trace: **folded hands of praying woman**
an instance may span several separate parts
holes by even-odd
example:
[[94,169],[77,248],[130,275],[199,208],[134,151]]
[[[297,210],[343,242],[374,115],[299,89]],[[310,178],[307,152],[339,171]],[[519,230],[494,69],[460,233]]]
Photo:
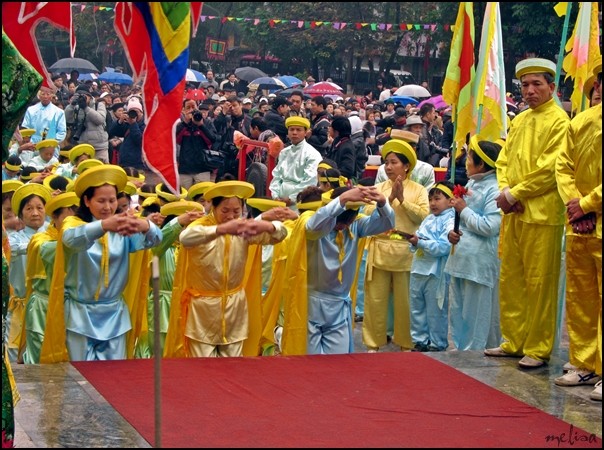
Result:
[[116,232],[123,236],[129,236],[133,234],[141,232],[144,233],[149,230],[150,225],[148,220],[136,217],[129,212],[123,212],[125,213],[116,214],[106,219],[102,219],[102,227],[104,231],[111,231]]

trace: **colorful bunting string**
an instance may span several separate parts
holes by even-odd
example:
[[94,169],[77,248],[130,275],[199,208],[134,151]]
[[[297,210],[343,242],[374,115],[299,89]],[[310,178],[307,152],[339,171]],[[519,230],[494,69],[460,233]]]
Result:
[[[322,27],[331,27],[337,30],[341,30],[353,28],[357,30],[369,30],[377,32],[392,31],[434,31],[441,29],[446,31],[453,30],[453,26],[448,24],[413,24],[403,23],[399,24],[385,23],[338,22],[277,19],[244,18],[232,17],[224,17],[201,15],[200,17],[202,22],[214,20],[219,20],[223,23],[230,22],[248,22],[255,26],[266,25],[273,29],[278,25],[294,25],[301,29],[314,29]],[[107,11],[112,12],[115,8],[103,6],[93,6],[93,11]],[[90,7],[89,5],[77,3],[72,3],[72,6],[76,8],[81,12]]]

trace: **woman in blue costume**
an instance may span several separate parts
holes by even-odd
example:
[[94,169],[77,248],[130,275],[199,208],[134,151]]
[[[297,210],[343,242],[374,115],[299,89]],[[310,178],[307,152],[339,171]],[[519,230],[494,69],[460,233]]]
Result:
[[57,241],[64,218],[75,215],[75,210],[79,200],[74,192],[59,194],[46,204],[46,213],[52,220],[46,231],[33,235],[27,250],[26,287],[26,296],[27,300],[24,325],[26,330],[21,336],[20,352],[24,352],[22,356],[23,362],[27,364],[39,364],[41,346],[43,341],[46,324],[46,318],[48,306],[48,296],[50,289],[54,264],[56,257],[56,249]]
[[87,170],[77,178],[73,189],[81,200],[77,215],[66,219],[57,246],[57,262],[65,261],[64,271],[55,269],[50,297],[46,332],[40,362],[52,362],[65,361],[68,356],[71,361],[125,359],[129,353],[127,349],[127,334],[132,327],[130,310],[138,309],[147,297],[136,299],[137,304],[133,306],[132,301],[124,295],[127,283],[140,274],[128,270],[131,253],[158,245],[161,240],[161,233],[158,227],[148,220],[139,218],[127,212],[115,214],[117,207],[117,194],[124,189],[127,182],[126,172],[118,165],[100,165]]
[[51,198],[51,193],[49,189],[39,183],[28,183],[18,188],[13,195],[11,202],[13,211],[25,225],[23,229],[18,231],[14,230],[8,233],[11,255],[9,279],[12,290],[12,294],[8,308],[7,319],[9,330],[8,343],[9,359],[16,360],[22,334],[26,300],[26,279],[27,249],[31,240],[36,233],[45,231],[47,227],[45,205]]
[[495,201],[499,193],[495,168],[495,163],[502,147],[496,143],[480,140],[474,135],[470,140],[466,168],[469,180],[467,184],[468,194],[462,197],[452,199],[452,203],[460,218],[459,232],[450,231],[448,237],[450,242],[455,245],[455,249],[448,259],[444,271],[451,276],[450,287],[450,319],[451,335],[455,348],[461,351],[470,350],[481,350],[497,346],[501,340],[501,334],[499,328],[499,292],[498,288],[500,264],[498,253],[498,245],[502,218],[500,210]]

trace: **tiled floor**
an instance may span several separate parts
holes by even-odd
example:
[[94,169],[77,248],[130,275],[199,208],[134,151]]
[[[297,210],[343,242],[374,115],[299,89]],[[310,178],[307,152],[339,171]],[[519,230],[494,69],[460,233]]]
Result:
[[[21,448],[28,447],[115,447],[146,448],[150,446],[98,393],[70,364],[57,364],[55,365],[27,366],[21,365],[14,366],[14,371],[22,399],[15,410],[17,425],[16,446]],[[590,400],[589,395],[594,387],[557,387],[552,380],[562,373],[562,366],[567,360],[567,345],[562,343],[547,367],[526,372],[517,368],[517,358],[487,358],[480,352],[465,352],[451,351],[426,354],[480,381],[597,436],[602,437],[602,403]],[[360,330],[361,324],[357,323],[355,329],[355,346],[358,352],[366,351],[361,343]],[[393,345],[379,351],[396,351]]]

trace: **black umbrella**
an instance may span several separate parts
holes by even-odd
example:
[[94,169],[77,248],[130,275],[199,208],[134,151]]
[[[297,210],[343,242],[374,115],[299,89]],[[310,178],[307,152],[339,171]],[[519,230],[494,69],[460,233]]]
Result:
[[267,77],[268,75],[259,69],[254,67],[246,66],[242,67],[236,68],[234,72],[237,77],[242,80],[249,82],[261,77]]
[[[274,91],[275,94],[281,96],[289,97],[294,91],[301,92],[302,92],[302,88],[298,87],[290,87],[290,88]],[[303,96],[305,100],[313,98],[312,97],[312,95],[304,93],[303,92]]]
[[59,60],[49,67],[49,71],[54,72],[65,72],[69,73],[73,70],[77,70],[80,74],[98,72],[100,71],[89,61],[85,59],[79,58],[64,58]]

